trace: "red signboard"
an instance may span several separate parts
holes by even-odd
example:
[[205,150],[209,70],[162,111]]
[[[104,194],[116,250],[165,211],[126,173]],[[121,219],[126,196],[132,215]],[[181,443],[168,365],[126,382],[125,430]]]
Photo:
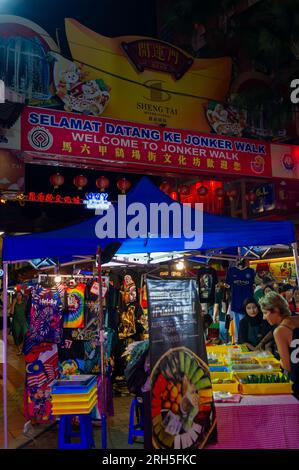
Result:
[[167,72],[171,74],[175,80],[179,80],[191,66],[193,62],[193,59],[187,56],[180,50],[168,44],[152,39],[142,39],[131,42],[122,42],[122,46],[125,51],[134,64],[136,68],[139,72],[143,72],[146,69]]
[[90,159],[109,164],[130,166],[134,168],[177,172],[197,174],[203,172],[208,172],[209,176],[217,174],[238,175],[245,175],[257,177],[272,177],[270,150],[268,143],[251,140],[216,136],[211,134],[204,134],[191,131],[172,129],[95,117],[31,107],[26,107],[22,114],[21,121],[22,134],[21,139],[22,150],[47,154],[61,155],[66,160],[72,161],[72,157],[81,158],[86,162]]

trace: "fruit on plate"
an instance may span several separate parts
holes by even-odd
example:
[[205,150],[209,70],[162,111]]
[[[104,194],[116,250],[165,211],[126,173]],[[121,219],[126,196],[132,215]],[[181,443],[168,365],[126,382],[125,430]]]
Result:
[[211,381],[207,365],[191,351],[184,347],[171,349],[160,358],[153,369],[151,376],[152,386],[152,402],[153,436],[154,446],[158,448],[172,449],[195,448],[199,447],[212,424],[213,396]]

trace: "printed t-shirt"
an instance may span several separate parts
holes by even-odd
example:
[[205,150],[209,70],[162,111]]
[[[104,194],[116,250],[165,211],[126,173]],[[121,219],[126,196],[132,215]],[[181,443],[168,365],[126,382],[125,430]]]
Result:
[[24,351],[26,355],[34,345],[37,345],[43,342],[57,343],[57,344],[61,342],[62,334],[62,305],[59,292],[55,289],[45,288],[39,286],[32,291],[32,300],[30,314],[30,323],[29,330],[25,339]]
[[203,267],[198,270],[199,299],[201,303],[214,304],[215,300],[215,287],[218,281],[217,276],[216,269],[209,267]]
[[82,283],[83,284],[78,284],[74,287],[67,287],[66,291],[67,293],[67,310],[64,315],[63,328],[84,328],[84,299],[86,286]]
[[243,306],[245,299],[253,296],[253,288],[255,277],[255,272],[253,269],[249,268],[240,269],[236,267],[233,267],[228,270],[226,279],[226,283],[230,286],[231,290],[231,299],[232,297],[231,306],[231,311],[239,313],[243,313]]

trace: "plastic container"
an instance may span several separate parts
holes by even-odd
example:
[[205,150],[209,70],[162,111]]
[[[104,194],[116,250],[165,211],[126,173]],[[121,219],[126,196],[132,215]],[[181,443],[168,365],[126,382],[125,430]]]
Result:
[[[241,379],[251,374],[245,373],[234,374],[239,383],[239,392],[244,395],[263,395],[286,394],[292,394],[292,382],[280,383],[272,383],[250,384],[245,384],[240,382],[240,378]],[[274,372],[272,374],[267,372],[267,375],[275,375],[278,373]],[[255,373],[255,375],[261,375],[262,372],[258,373]],[[283,374],[278,374],[281,376]]]
[[97,403],[97,397],[94,397],[90,402],[84,405],[81,403],[66,403],[57,405],[54,403],[52,403],[52,415],[56,416],[59,415],[83,414],[87,414],[90,413]]
[[51,388],[52,392],[52,395],[57,394],[73,394],[77,393],[81,394],[85,393],[89,393],[91,389],[95,386],[96,382],[96,376],[88,375],[75,375],[73,376],[69,376],[69,378],[55,381],[54,382]]
[[60,404],[67,403],[80,403],[84,404],[89,402],[97,393],[97,389],[95,386],[89,393],[85,394],[53,394],[52,397],[52,403]]
[[274,371],[273,367],[272,366],[263,364],[256,363],[254,364],[231,364],[229,368],[230,370],[231,371],[236,373],[243,372],[248,374],[257,373],[270,373]]
[[[211,372],[211,376],[212,384],[213,391],[220,391],[229,392],[233,394],[237,394],[239,390],[239,384],[237,380],[235,378],[233,373],[229,372],[222,372],[214,373],[216,372]],[[222,384],[217,383],[213,383],[213,380],[218,379],[227,379],[234,380],[234,382],[232,383],[220,383]]]
[[59,407],[52,408],[52,414],[53,416],[64,415],[72,415],[87,414],[91,413],[93,409],[96,405],[97,404],[97,400],[96,400],[91,403],[89,407],[79,407],[81,406],[71,408],[61,407],[57,408]]

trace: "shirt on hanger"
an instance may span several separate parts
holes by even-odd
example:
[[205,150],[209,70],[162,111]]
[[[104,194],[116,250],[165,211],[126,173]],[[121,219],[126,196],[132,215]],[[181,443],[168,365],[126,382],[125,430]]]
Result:
[[230,286],[231,290],[231,311],[239,313],[243,313],[243,306],[245,299],[253,296],[253,287],[255,279],[255,271],[251,268],[246,268],[240,269],[236,267],[230,267],[227,273],[226,279],[226,283]]
[[84,328],[84,304],[86,284],[81,283],[73,287],[66,287],[67,297],[67,310],[64,315],[63,328]]
[[32,290],[32,294],[30,314],[30,323],[29,330],[26,336],[24,349],[26,355],[33,346],[43,342],[60,343],[62,336],[62,305],[59,292],[54,288],[43,288],[42,286],[38,286]]
[[201,303],[214,304],[215,300],[215,287],[218,281],[217,274],[216,270],[211,267],[203,267],[198,270],[199,299]]

